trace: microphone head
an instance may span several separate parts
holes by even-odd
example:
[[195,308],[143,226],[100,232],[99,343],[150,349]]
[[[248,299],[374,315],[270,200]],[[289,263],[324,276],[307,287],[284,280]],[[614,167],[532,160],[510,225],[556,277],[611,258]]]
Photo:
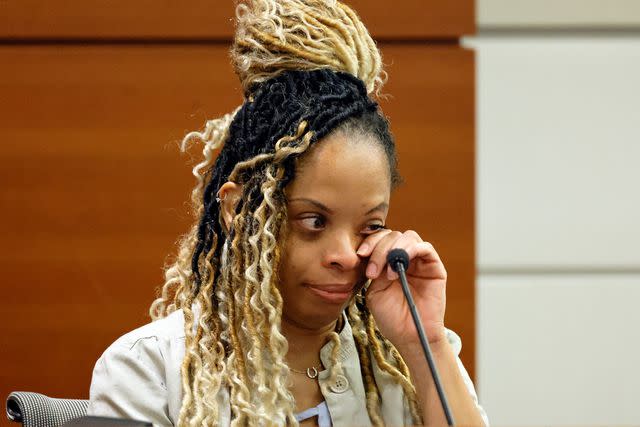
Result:
[[387,262],[396,273],[398,270],[398,264],[402,264],[405,271],[409,265],[409,254],[403,249],[397,248],[390,251],[387,256]]

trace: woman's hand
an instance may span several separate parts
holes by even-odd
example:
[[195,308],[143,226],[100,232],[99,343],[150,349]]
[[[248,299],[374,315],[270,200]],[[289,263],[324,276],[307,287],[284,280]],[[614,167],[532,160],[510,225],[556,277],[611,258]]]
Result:
[[410,263],[406,273],[407,279],[415,304],[420,315],[427,338],[432,345],[445,339],[444,317],[446,301],[445,293],[447,273],[437,253],[431,244],[423,241],[415,231],[400,232],[389,230],[383,230],[366,238],[358,249],[358,255],[368,259],[365,275],[372,281],[366,293],[367,305],[375,319],[380,332],[398,348],[419,345],[419,339],[408,304],[403,293],[398,275],[387,263],[387,254],[391,249],[402,248],[409,254]]

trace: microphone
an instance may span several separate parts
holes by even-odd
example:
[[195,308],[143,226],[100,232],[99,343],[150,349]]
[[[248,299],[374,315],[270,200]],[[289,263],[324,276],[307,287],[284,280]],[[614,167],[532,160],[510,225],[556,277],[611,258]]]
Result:
[[426,336],[418,312],[408,286],[405,272],[409,265],[409,254],[403,249],[397,248],[391,250],[387,256],[387,261],[393,270],[398,273],[404,294],[410,309],[414,323],[416,327],[423,350],[434,381],[435,385],[448,425],[453,426],[454,422],[448,402],[441,384],[438,372],[434,362]]

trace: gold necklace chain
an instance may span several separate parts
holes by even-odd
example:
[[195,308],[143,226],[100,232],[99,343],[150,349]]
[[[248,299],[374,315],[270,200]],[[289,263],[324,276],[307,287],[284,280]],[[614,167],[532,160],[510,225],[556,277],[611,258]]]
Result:
[[318,377],[318,371],[316,367],[311,367],[309,368],[305,371],[296,370],[296,369],[290,367],[290,370],[296,373],[307,375],[306,376],[311,379],[314,379]]
[[[318,376],[318,370],[315,366],[311,366],[313,367],[308,368],[304,371],[299,370],[289,367],[289,368],[292,372],[305,375],[309,378],[312,379],[316,379]],[[344,318],[340,317],[337,322],[336,327],[338,333],[342,330],[343,324],[343,319]]]

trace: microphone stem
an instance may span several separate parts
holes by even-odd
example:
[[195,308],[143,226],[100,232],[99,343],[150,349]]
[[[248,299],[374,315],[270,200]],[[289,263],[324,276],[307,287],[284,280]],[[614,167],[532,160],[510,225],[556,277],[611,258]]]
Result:
[[439,375],[433,359],[427,339],[418,313],[406,279],[404,264],[398,261],[397,266],[397,271],[399,275],[403,291],[411,312],[427,362],[431,372],[435,385],[448,425],[453,426],[454,422],[448,402],[441,384]]

